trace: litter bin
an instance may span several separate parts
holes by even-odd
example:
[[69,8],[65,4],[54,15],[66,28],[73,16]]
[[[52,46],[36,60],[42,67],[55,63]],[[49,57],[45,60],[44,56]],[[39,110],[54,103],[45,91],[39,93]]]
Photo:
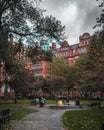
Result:
[[101,127],[102,129],[100,130],[104,130],[104,122],[101,123]]
[[80,105],[80,101],[78,100],[76,100],[76,106]]

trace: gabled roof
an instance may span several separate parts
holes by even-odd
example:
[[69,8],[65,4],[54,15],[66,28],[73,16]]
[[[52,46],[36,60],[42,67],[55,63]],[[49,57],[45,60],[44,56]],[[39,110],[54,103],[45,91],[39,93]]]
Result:
[[90,34],[86,32],[87,33],[85,33],[81,36],[84,38],[89,38],[90,36]]
[[61,44],[62,47],[68,47],[69,45],[69,44],[66,40],[62,42],[64,43]]
[[73,44],[75,45],[71,45],[72,50],[76,50],[74,49],[78,48],[79,44]]

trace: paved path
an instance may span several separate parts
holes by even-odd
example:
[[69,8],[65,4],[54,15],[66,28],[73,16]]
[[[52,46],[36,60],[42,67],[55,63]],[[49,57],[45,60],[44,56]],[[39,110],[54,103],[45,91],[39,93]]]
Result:
[[64,127],[62,120],[62,116],[65,111],[70,110],[81,109],[78,107],[76,107],[74,102],[72,102],[71,105],[74,108],[66,109],[50,109],[46,104],[45,107],[40,108],[39,106],[35,107],[37,106],[28,106],[26,107],[30,107],[30,108],[39,110],[38,112],[27,115],[26,117],[21,120],[17,122],[17,121],[13,123],[12,121],[11,123],[12,127],[14,123],[16,125],[12,128],[15,128],[12,130],[67,130]]
[[64,125],[63,127],[62,117],[63,113],[67,110],[55,109],[44,108],[46,107],[42,108],[39,108],[39,111],[38,112],[27,115],[27,117],[26,117],[21,120],[17,122],[16,123],[16,124],[13,130],[65,130]]

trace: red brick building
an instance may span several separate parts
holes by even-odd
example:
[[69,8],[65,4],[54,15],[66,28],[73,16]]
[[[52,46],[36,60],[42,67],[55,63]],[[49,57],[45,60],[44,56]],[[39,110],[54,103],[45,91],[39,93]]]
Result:
[[[88,33],[84,33],[83,35],[79,37],[79,43],[77,44],[71,45],[66,41],[64,41],[61,45],[61,47],[57,48],[57,47],[56,43],[52,43],[52,47],[51,48],[54,55],[54,56],[58,57],[62,57],[68,60],[70,66],[72,66],[76,60],[77,59],[84,53],[86,53],[86,47],[88,46],[90,38],[90,35]],[[33,77],[37,77],[41,76],[46,77],[47,73],[46,70],[47,66],[47,62],[46,61],[42,61],[36,62],[34,65],[29,58],[27,58],[25,59],[26,69],[27,69],[35,76]],[[0,65],[0,83],[3,79],[2,74],[3,69]],[[15,45],[15,43],[12,34],[10,38],[10,43],[11,45]],[[3,94],[2,89],[2,85],[0,85],[0,96],[4,95]],[[42,48],[49,49],[49,45],[48,47],[44,42],[44,47],[42,44]]]
[[[59,57],[64,57],[62,58],[67,59],[70,66],[74,65],[75,61],[79,58],[80,58],[80,56],[84,54],[85,52],[86,54],[87,49],[87,45],[88,47],[90,39],[90,35],[89,33],[85,33],[81,36],[79,36],[79,43],[72,45],[71,45],[66,41],[65,41],[62,43],[60,48],[57,48],[55,43],[52,43],[52,49],[54,56]],[[70,97],[75,97],[80,96],[80,89],[78,84],[75,84],[75,91],[74,89],[70,90]]]
[[90,39],[90,34],[86,33],[83,34],[83,35],[79,37],[79,43],[77,44],[71,45],[66,41],[65,41],[62,43],[60,48],[57,48],[56,44],[54,43],[52,43],[52,49],[54,56],[58,57],[62,57],[68,60],[70,66],[72,66],[76,60],[77,59],[82,55],[85,53],[86,53],[86,49],[89,43]]

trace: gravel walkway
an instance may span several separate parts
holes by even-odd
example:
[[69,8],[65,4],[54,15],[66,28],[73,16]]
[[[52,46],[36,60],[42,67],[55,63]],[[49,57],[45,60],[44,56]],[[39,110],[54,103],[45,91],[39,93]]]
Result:
[[[19,121],[13,121],[11,122],[11,126],[13,126],[13,130],[66,130],[63,124],[62,117],[63,113],[66,111],[72,110],[76,110],[76,109],[78,110],[83,108],[79,108],[77,105],[76,107],[74,102],[71,102],[71,105],[69,109],[50,109],[49,106],[45,105],[46,106],[41,108],[38,106],[27,106],[27,108],[35,109],[39,110],[38,112],[27,115],[27,116]],[[82,109],[89,109],[85,107],[85,108]]]
[[[55,109],[51,109],[45,107],[41,108],[35,108],[40,110],[38,112],[27,115],[26,117],[21,120],[17,122],[14,122],[15,123],[16,123],[13,129],[14,130],[65,130],[64,125],[63,127],[62,117],[63,113],[67,110]],[[13,121],[11,125],[13,126],[13,125]]]

